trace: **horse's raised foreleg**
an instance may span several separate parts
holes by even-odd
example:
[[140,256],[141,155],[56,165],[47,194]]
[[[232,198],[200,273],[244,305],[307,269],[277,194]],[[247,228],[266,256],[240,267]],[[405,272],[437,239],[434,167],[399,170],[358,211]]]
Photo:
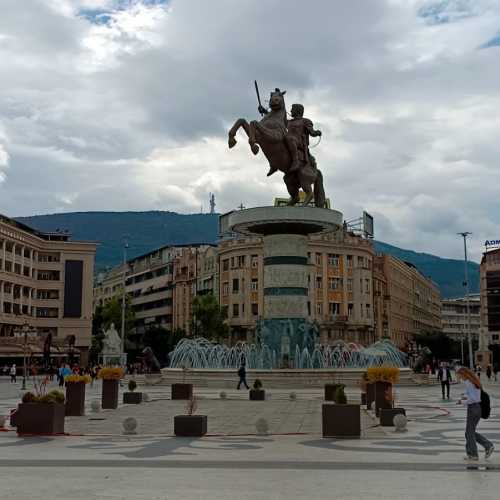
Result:
[[240,117],[235,123],[228,133],[228,142],[229,148],[233,148],[236,145],[237,141],[235,137],[237,132],[241,126],[249,136],[249,126],[248,122],[244,119]]

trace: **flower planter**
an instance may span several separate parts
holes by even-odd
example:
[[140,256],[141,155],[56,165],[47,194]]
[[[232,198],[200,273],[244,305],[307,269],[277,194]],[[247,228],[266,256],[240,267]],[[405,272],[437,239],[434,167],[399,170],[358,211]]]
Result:
[[375,405],[376,415],[378,418],[381,409],[390,409],[393,405],[391,400],[387,400],[387,390],[392,391],[392,384],[388,382],[383,382],[379,381],[375,383]]
[[174,417],[174,433],[176,436],[195,437],[201,437],[207,433],[207,415],[179,415]]
[[360,405],[354,404],[333,404],[330,403],[322,405],[322,425],[323,437],[352,438],[359,438],[361,434],[361,424]]
[[327,401],[335,401],[335,395],[337,388],[342,384],[325,384],[324,389],[324,400]]
[[124,393],[123,394],[123,403],[126,404],[140,404],[142,401],[142,392],[126,392]]
[[375,400],[375,384],[373,383],[368,383],[366,387],[366,401],[367,409],[371,409],[372,405]]
[[380,425],[389,427],[390,426],[394,426],[393,420],[396,415],[401,414],[406,415],[405,408],[381,408],[380,411]]
[[249,392],[249,400],[254,401],[264,401],[265,399],[265,390],[261,389],[251,389]]
[[65,405],[60,403],[19,403],[15,419],[18,434],[40,434],[47,435],[64,433]]
[[66,399],[65,408],[66,416],[83,416],[85,411],[85,382],[66,382]]
[[185,383],[178,383],[176,384],[172,384],[171,389],[171,400],[191,400],[193,393],[193,385]]
[[115,379],[103,379],[102,384],[102,409],[116,409],[118,406],[119,380]]

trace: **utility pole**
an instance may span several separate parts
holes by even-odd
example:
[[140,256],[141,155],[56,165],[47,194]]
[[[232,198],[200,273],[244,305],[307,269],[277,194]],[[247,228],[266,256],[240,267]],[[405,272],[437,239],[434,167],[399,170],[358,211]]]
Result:
[[126,280],[127,260],[127,256],[128,242],[127,237],[124,237],[123,258],[123,268],[122,291],[121,326],[121,363],[124,363],[125,357],[125,338],[126,306]]
[[470,309],[469,289],[468,274],[467,242],[467,237],[473,233],[468,232],[456,233],[463,237],[464,245],[464,283],[466,298],[467,329],[468,344],[469,358],[469,366],[472,370],[474,368],[474,364],[472,344],[471,326]]

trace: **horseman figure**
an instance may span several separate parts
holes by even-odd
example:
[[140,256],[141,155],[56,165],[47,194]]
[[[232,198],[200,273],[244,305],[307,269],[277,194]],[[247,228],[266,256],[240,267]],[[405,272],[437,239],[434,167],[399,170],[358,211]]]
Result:
[[259,104],[258,110],[264,116],[261,120],[248,122],[244,119],[238,119],[228,133],[228,143],[230,148],[234,147],[237,142],[235,136],[241,126],[248,135],[251,150],[256,156],[261,148],[269,163],[270,168],[267,176],[271,175],[278,170],[284,173],[284,180],[290,195],[289,205],[295,205],[299,200],[299,191],[301,187],[305,194],[304,205],[308,204],[314,198],[315,207],[325,207],[325,197],[322,174],[316,165],[316,161],[309,151],[309,137],[321,137],[321,131],[314,129],[312,121],[303,117],[304,107],[299,104],[294,104],[291,111],[292,119],[287,121],[284,97],[286,92],[277,88],[271,93],[269,101],[269,110],[261,105],[257,85],[256,87]]

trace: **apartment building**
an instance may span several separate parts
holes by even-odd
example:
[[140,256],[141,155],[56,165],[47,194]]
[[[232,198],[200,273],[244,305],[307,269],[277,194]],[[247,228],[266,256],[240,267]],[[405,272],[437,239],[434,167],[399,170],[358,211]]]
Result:
[[52,344],[61,356],[65,349],[71,347],[72,353],[79,354],[85,364],[91,341],[92,305],[92,290],[96,244],[92,242],[82,242],[72,241],[69,234],[60,232],[47,233],[36,230],[0,214],[0,356],[21,357],[23,339],[16,339],[15,335],[23,325],[28,325],[36,335],[31,341],[33,346],[31,350],[33,355],[41,355],[40,348],[49,333],[52,337]]
[[481,306],[480,319],[481,327],[483,335],[483,348],[492,350],[493,357],[493,362],[500,365],[500,248],[484,252],[480,266],[480,302]]
[[[467,301],[463,296],[462,298],[446,299],[442,299],[442,329],[445,334],[457,341],[460,341],[465,339],[469,330],[467,311]],[[480,298],[480,294],[470,294],[469,299],[470,323],[470,331],[474,338],[478,338],[480,331],[481,321],[480,308],[481,310]]]

